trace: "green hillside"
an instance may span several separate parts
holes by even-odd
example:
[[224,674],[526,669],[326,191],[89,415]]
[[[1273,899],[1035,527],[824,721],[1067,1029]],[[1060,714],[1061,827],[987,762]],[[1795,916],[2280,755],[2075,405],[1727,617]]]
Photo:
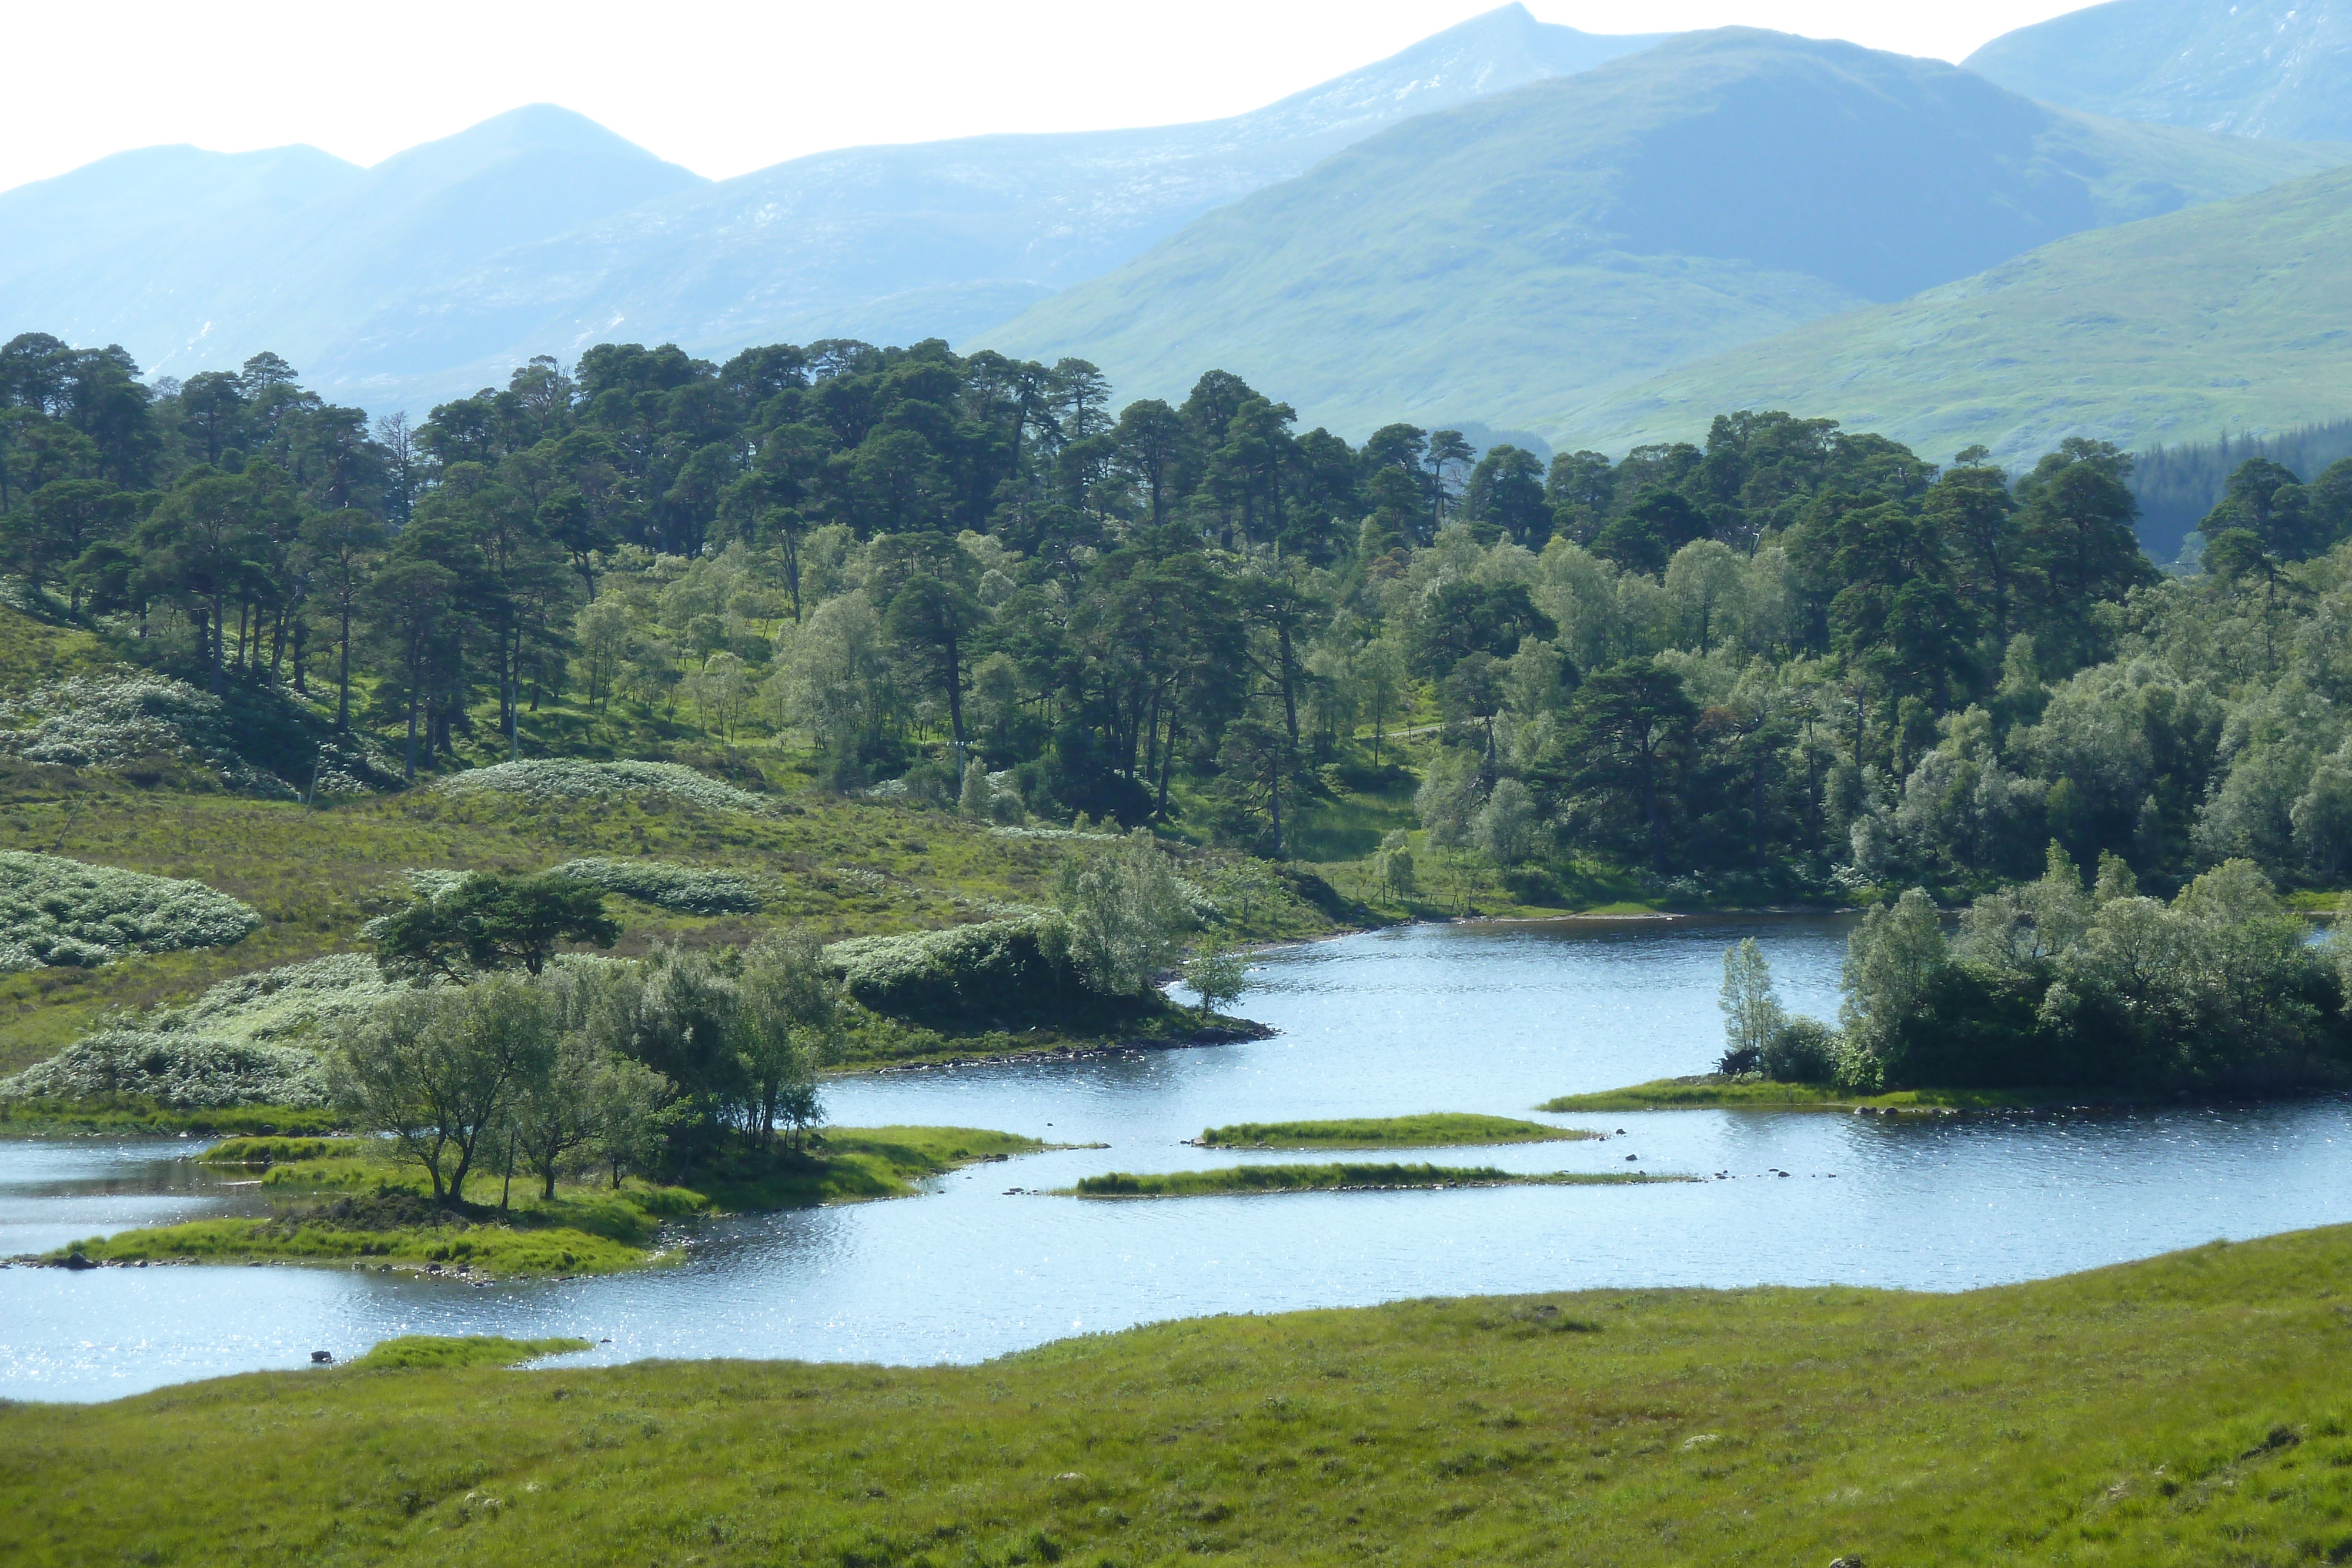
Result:
[[2352,1360],[2338,1287],[2352,1245],[2340,1228],[2195,1251],[2047,1281],[1950,1295],[1850,1290],[1608,1291],[1174,1322],[1050,1345],[978,1366],[887,1367],[729,1361],[510,1372],[504,1365],[573,1345],[404,1340],[348,1367],[216,1379],[97,1406],[0,1407],[0,1500],[13,1563],[302,1563],[852,1564],[1455,1563],[2270,1563],[2343,1562],[2352,1537],[2352,1448],[2341,1394]]
[[2352,294],[2352,172],[2337,170],[2232,200],[2061,241],[1913,299],[1856,310],[1671,372],[1624,391],[1567,402],[1540,423],[1566,444],[1614,449],[1703,434],[1716,412],[1738,407],[1793,407],[1886,434],[1938,461],[1978,443],[2006,462],[2029,461],[2069,435],[2089,435],[2133,447],[2315,422],[2352,409],[2352,332],[2343,304]]
[[2096,120],[2027,100],[1953,67],[1781,35],[1731,29],[1684,37],[1591,71],[1412,120],[1203,219],[1123,268],[1044,302],[983,340],[1023,357],[1083,356],[1103,367],[1123,397],[1180,397],[1206,363],[1281,389],[1306,422],[1359,434],[1394,418],[1547,429],[1580,395],[1767,337],[1812,319],[1945,283],[2069,234],[2247,192],[2338,162],[2344,152]]

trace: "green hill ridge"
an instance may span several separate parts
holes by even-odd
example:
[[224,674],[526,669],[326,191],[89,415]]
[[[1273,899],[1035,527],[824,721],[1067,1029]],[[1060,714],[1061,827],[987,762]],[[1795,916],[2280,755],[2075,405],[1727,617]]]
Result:
[[2062,240],[1906,301],[1856,309],[1605,394],[1570,403],[1545,423],[1567,443],[1612,450],[1703,434],[1715,413],[1740,407],[1790,407],[1885,434],[1938,461],[1978,443],[2006,462],[2028,461],[2071,434],[2102,438],[2129,448],[2317,422],[2352,409],[2352,332],[2342,306],[2352,294],[2352,170],[2334,170],[2232,200]]

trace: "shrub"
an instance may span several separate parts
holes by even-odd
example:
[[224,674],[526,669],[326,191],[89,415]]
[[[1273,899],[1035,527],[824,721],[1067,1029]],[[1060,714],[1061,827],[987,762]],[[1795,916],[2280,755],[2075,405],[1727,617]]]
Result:
[[321,1106],[328,1102],[321,1061],[315,1053],[295,1047],[215,1039],[191,1033],[110,1027],[93,1032],[50,1059],[0,1082],[0,1099],[47,1097],[86,1101],[135,1095],[172,1108],[201,1109],[246,1104]]
[[172,764],[210,772],[234,790],[291,799],[299,792],[293,787],[247,761],[236,745],[236,730],[220,700],[176,679],[152,673],[121,671],[69,678],[44,685],[0,704],[0,753],[32,762],[131,773],[157,771]]
[[1837,1075],[1837,1043],[1834,1032],[1819,1021],[1809,1018],[1795,1018],[1782,1021],[1757,1051],[1757,1066],[1766,1078],[1778,1082],[1802,1083],[1828,1083]]
[[900,1018],[953,1022],[1009,1019],[1043,1011],[1085,988],[1072,967],[1066,929],[1057,915],[1043,915],[966,925],[941,930],[851,939],[827,946],[824,956],[852,998],[873,1011]]
[[575,860],[555,868],[555,873],[649,904],[687,914],[708,915],[755,912],[764,902],[751,882],[731,873],[694,868],[657,860],[618,860],[593,857]]
[[258,915],[241,902],[197,882],[165,878],[26,852],[0,852],[0,971],[46,967],[99,967],[128,953],[230,946],[260,924]]
[[635,793],[666,794],[703,808],[763,813],[771,809],[769,800],[677,764],[637,761],[595,762],[549,759],[512,762],[467,770],[442,780],[436,788],[449,793],[502,792],[541,801],[562,799],[614,799]]

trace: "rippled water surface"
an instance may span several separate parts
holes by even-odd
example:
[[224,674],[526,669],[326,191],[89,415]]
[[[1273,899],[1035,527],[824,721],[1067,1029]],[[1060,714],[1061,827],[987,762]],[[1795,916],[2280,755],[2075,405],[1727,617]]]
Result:
[[[730,1220],[697,1231],[685,1266],[622,1278],[483,1287],[298,1267],[0,1271],[0,1396],[89,1400],[237,1369],[302,1364],[314,1348],[349,1354],[395,1333],[572,1333],[604,1343],[587,1359],[728,1355],[927,1362],[975,1360],[1061,1336],[1174,1316],[1364,1303],[1419,1295],[1605,1286],[1842,1282],[1941,1291],[2046,1275],[2193,1244],[2352,1219],[2352,1108],[2338,1100],[2257,1108],[1893,1122],[1825,1113],[1699,1112],[1539,1117],[1610,1133],[1608,1141],[1508,1146],[1432,1158],[1530,1170],[1642,1168],[1738,1178],[1641,1188],[1540,1187],[1094,1203],[1013,1193],[1108,1169],[1163,1169],[1232,1160],[1181,1143],[1216,1122],[1449,1110],[1518,1114],[1552,1095],[1705,1070],[1721,1047],[1715,998],[1726,941],[1758,935],[1792,1009],[1830,1016],[1844,926],[1824,919],[1423,926],[1285,950],[1262,958],[1240,1009],[1281,1030],[1268,1041],[1088,1061],[1014,1063],[862,1078],[833,1086],[827,1110],[839,1124],[960,1124],[1111,1146],[1057,1152],[950,1176],[924,1197]],[[255,1207],[255,1195],[203,1175],[183,1155],[193,1144],[0,1141],[0,1255],[43,1249],[83,1235]]]

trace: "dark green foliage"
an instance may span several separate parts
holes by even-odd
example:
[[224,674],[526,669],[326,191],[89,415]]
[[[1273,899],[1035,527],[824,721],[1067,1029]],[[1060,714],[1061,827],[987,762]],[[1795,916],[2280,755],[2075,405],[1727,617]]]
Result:
[[561,944],[578,943],[610,948],[621,928],[604,910],[604,889],[576,878],[551,873],[523,876],[476,872],[435,895],[422,895],[376,924],[372,932],[379,960],[388,974],[438,975],[455,978],[518,966],[538,975]]

